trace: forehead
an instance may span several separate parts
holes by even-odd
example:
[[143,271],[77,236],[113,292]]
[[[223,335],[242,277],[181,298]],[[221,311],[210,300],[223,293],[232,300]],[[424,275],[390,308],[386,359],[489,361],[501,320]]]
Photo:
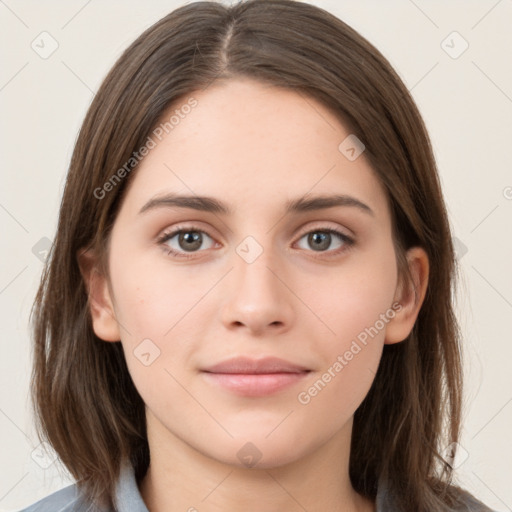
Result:
[[208,86],[206,90],[195,91],[177,101],[163,116],[151,135],[155,145],[142,160],[133,178],[126,200],[138,208],[152,196],[171,192],[215,196],[239,210],[274,205],[279,208],[288,200],[308,193],[323,194],[331,193],[350,194],[371,205],[373,210],[384,214],[387,207],[384,189],[362,153],[360,157],[351,160],[341,151],[351,134],[334,113],[315,100],[300,93],[247,79],[239,79]]

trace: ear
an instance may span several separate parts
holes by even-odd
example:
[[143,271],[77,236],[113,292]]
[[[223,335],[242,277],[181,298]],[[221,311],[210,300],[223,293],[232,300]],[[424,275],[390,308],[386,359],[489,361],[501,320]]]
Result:
[[82,250],[77,252],[77,258],[80,269],[88,295],[88,301],[94,332],[101,340],[113,342],[120,341],[120,333],[118,323],[116,319],[113,303],[106,276],[99,269],[98,259],[92,250]]
[[385,344],[393,344],[405,340],[412,330],[424,300],[427,291],[429,272],[429,262],[428,257],[424,249],[420,247],[413,247],[407,251],[406,256],[413,283],[405,283],[397,286],[394,303],[399,303],[402,308],[395,308],[396,314],[388,323],[386,329]]

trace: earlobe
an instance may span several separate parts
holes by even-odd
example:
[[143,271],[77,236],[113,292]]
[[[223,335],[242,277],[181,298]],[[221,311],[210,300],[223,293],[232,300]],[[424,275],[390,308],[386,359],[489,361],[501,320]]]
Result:
[[80,250],[77,254],[77,258],[80,270],[88,296],[89,309],[91,316],[93,328],[94,332],[101,340],[114,342],[120,341],[120,333],[118,323],[116,319],[113,303],[106,276],[99,269],[98,260],[92,250]]
[[412,282],[406,283],[402,286],[397,286],[397,288],[394,300],[402,306],[397,312],[392,320],[387,324],[385,342],[387,344],[397,343],[405,340],[412,330],[424,300],[428,286],[429,270],[429,264],[428,257],[424,249],[420,247],[414,247],[409,249],[406,256],[412,280]]

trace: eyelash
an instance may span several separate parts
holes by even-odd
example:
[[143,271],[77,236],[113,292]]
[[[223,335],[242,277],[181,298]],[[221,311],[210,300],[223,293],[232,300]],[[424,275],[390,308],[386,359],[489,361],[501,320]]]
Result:
[[[165,243],[171,239],[176,235],[181,233],[192,232],[205,234],[213,240],[213,238],[205,231],[195,226],[191,225],[189,226],[178,226],[170,232],[163,232],[161,236],[158,237],[157,242],[168,255],[173,255],[173,257],[181,258],[187,260],[195,257],[194,255],[201,251],[190,252],[189,254],[176,251],[168,246],[164,247]],[[302,234],[299,238],[299,240],[305,236],[312,233],[323,233],[334,234],[338,236],[345,245],[331,253],[328,257],[335,256],[347,251],[355,244],[354,240],[336,229],[326,227],[324,228],[316,228]],[[325,254],[332,251],[319,251],[319,254]]]

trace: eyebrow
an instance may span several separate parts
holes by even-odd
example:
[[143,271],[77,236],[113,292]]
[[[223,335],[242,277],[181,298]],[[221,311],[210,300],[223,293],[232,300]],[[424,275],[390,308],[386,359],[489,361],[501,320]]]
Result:
[[[227,204],[215,198],[207,196],[167,194],[166,195],[155,197],[149,200],[139,211],[140,214],[158,208],[170,208],[175,207],[192,209],[202,211],[227,215],[232,215],[233,211]],[[350,195],[320,195],[307,198],[302,197],[285,202],[285,214],[297,213],[322,210],[334,207],[354,207],[365,213],[374,216],[373,210],[366,204]]]

